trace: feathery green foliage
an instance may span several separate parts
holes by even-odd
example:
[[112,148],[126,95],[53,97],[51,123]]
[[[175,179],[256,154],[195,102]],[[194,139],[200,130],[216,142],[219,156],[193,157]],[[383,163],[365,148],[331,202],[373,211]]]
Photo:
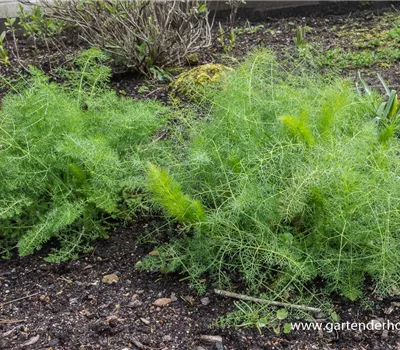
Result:
[[163,123],[166,108],[153,101],[134,102],[120,97],[106,87],[111,71],[106,67],[104,55],[98,50],[92,50],[83,53],[74,64],[76,70],[64,73],[65,85],[61,86],[50,82],[44,74],[32,69],[32,76],[17,93],[7,95],[3,100],[0,115],[0,176],[2,180],[0,195],[0,251],[2,256],[7,256],[12,248],[17,246],[20,255],[31,254],[52,238],[58,240],[59,247],[48,259],[52,261],[65,260],[76,256],[77,252],[86,249],[93,239],[105,236],[104,220],[109,217],[124,217],[127,206],[122,203],[125,198],[133,208],[141,201],[132,201],[132,194],[143,186],[141,158],[146,151],[154,133]]
[[[142,262],[142,267],[157,266],[164,271],[178,271],[187,273],[194,284],[201,289],[201,280],[206,276],[220,288],[229,288],[234,284],[244,285],[253,293],[263,293],[271,298],[292,301],[301,298],[313,302],[313,281],[318,277],[323,279],[326,291],[339,293],[353,300],[361,296],[364,279],[371,277],[375,283],[376,292],[384,294],[398,289],[400,280],[399,231],[400,223],[400,179],[399,140],[391,133],[380,139],[378,126],[374,121],[374,104],[379,97],[375,95],[367,97],[359,95],[350,82],[339,78],[328,78],[300,69],[289,72],[278,66],[273,56],[264,50],[253,54],[216,88],[210,87],[206,94],[202,120],[181,119],[188,127],[184,134],[175,133],[175,143],[164,151],[168,160],[162,164],[179,187],[179,197],[187,201],[183,191],[205,208],[205,216],[200,223],[192,222],[193,233],[159,248],[159,256],[152,256]],[[173,203],[156,199],[167,195],[160,186],[155,199],[170,216]],[[182,220],[181,210],[176,217]]]
[[166,213],[169,217],[175,218],[180,222],[185,223],[197,223],[204,219],[204,212],[200,202],[191,199],[183,193],[180,187],[168,174],[165,170],[158,168],[152,164],[149,164],[148,169],[148,177],[149,189],[152,194],[152,199],[162,207],[165,209]]

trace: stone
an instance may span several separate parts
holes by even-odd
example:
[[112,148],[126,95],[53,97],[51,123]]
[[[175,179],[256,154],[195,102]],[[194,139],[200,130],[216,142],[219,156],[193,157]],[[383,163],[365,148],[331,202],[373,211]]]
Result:
[[213,347],[213,350],[224,350],[224,348],[222,342],[216,342]]
[[163,337],[163,341],[166,342],[171,342],[172,341],[172,337],[170,335],[166,335]]
[[210,299],[207,297],[205,297],[200,300],[202,305],[205,306],[209,305],[210,303]]
[[140,318],[140,319],[145,325],[149,325],[150,323],[150,321],[144,318]]
[[389,334],[389,332],[386,328],[385,330],[383,330],[381,337],[383,339],[387,339]]
[[170,85],[174,93],[179,95],[180,94],[190,99],[196,100],[206,84],[215,83],[219,82],[224,74],[229,71],[233,71],[233,69],[229,67],[225,66],[221,64],[215,64],[211,63],[209,64],[201,65],[195,68],[189,70],[180,74]]

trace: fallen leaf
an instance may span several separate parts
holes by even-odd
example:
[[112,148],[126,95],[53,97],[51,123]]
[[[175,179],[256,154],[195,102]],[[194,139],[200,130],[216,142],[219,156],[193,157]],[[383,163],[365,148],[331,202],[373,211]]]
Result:
[[105,275],[102,280],[103,283],[108,284],[114,284],[118,282],[119,280],[118,276],[114,274],[108,274],[110,275]]
[[207,343],[213,343],[222,342],[222,337],[220,336],[204,335],[200,335],[199,339],[200,338],[203,341]]
[[153,256],[159,255],[159,252],[155,250],[152,251],[147,254],[151,255],[155,255]]
[[183,301],[184,300],[187,302],[191,305],[193,305],[195,301],[195,298],[194,297],[189,295],[190,296],[187,296],[183,297]]
[[158,307],[162,307],[172,302],[173,300],[170,298],[161,298],[157,299],[157,300],[153,302],[153,305]]
[[20,346],[22,347],[29,346],[34,344],[39,340],[40,336],[38,335],[35,336],[31,338],[27,341]]
[[50,302],[50,297],[45,295],[41,295],[40,298],[41,301]]
[[92,314],[89,310],[85,309],[82,310],[78,312],[80,313],[80,314],[84,316],[87,316]]
[[7,337],[12,334],[15,330],[15,328],[14,328],[10,330],[1,334],[2,337]]

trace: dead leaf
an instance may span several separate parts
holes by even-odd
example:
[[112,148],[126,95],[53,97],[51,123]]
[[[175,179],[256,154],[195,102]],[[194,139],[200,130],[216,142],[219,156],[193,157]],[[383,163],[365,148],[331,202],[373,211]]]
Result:
[[223,340],[221,336],[205,335],[200,335],[199,338],[203,341],[207,343],[213,343],[222,342]]
[[161,298],[157,299],[157,300],[153,302],[153,305],[158,307],[162,307],[172,302],[173,300],[170,298]]
[[106,284],[114,284],[118,282],[119,281],[119,277],[115,274],[108,274],[110,275],[106,275],[102,278],[102,282]]
[[195,298],[194,297],[189,295],[189,296],[182,297],[183,300],[187,302],[191,305],[193,305],[195,301]]
[[147,254],[149,255],[153,255],[154,256],[159,255],[159,252],[155,250],[152,251]]
[[84,309],[78,312],[80,313],[80,314],[84,316],[88,316],[92,314],[92,312],[88,311],[90,310]]
[[15,331],[16,327],[8,331],[1,334],[2,337],[7,337],[13,333]]
[[40,298],[41,301],[44,301],[48,303],[50,302],[50,297],[46,295],[41,295]]
[[31,338],[27,341],[20,346],[22,347],[29,346],[34,344],[39,340],[40,336],[38,335],[35,336]]

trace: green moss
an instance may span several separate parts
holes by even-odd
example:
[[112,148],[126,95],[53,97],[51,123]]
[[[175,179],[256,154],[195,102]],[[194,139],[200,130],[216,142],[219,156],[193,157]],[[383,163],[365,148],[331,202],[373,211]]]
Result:
[[206,84],[219,82],[224,73],[228,71],[232,71],[232,68],[225,66],[221,64],[205,64],[192,69],[182,73],[171,83],[174,93],[178,93],[183,95],[191,99],[197,99]]
[[187,59],[189,65],[198,65],[199,63],[199,59],[198,54],[194,53],[195,54],[191,54],[187,55],[186,59]]

